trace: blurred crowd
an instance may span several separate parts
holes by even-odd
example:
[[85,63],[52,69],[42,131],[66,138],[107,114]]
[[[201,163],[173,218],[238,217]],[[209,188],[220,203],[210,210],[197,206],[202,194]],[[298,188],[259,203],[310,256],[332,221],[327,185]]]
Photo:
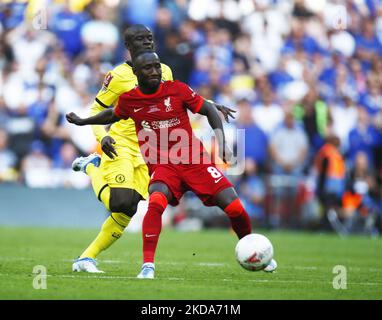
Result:
[[[69,110],[86,116],[107,70],[129,58],[121,38],[122,31],[129,25],[138,23],[146,25],[154,32],[156,47],[162,61],[171,67],[175,78],[186,82],[204,97],[237,109],[236,119],[226,126],[228,132],[245,128],[245,169],[242,175],[231,177],[249,213],[258,224],[273,227],[296,227],[321,228],[328,225],[342,233],[358,230],[375,234],[380,226],[382,203],[382,1],[378,0],[223,0],[115,0],[93,1],[86,0],[26,1],[1,1],[0,8],[0,182],[19,182],[31,187],[50,187],[63,186],[79,188],[89,186],[89,180],[85,175],[75,174],[69,168],[74,157],[94,152],[98,147],[90,128],[77,128],[65,122],[64,115]],[[178,210],[177,225],[184,225],[201,212],[193,197],[188,196]],[[194,128],[206,127],[206,123],[197,116],[192,118]]]

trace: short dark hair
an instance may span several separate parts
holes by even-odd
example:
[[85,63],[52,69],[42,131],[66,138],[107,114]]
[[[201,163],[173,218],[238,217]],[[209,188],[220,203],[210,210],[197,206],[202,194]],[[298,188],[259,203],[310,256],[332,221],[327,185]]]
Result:
[[132,39],[132,38],[137,31],[145,29],[145,30],[149,30],[151,33],[151,30],[146,26],[142,24],[135,24],[133,25],[132,25],[125,30],[123,34],[123,38],[125,43],[129,43]]
[[136,54],[135,54],[133,58],[132,56],[133,61],[132,59],[133,64],[135,64],[135,61],[142,55],[148,53],[156,53],[156,51],[151,49],[141,49],[143,50],[138,50]]

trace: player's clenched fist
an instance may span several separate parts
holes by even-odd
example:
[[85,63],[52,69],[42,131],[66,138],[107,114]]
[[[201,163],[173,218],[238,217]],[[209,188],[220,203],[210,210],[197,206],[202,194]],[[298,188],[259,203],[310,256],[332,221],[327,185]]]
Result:
[[66,118],[69,123],[73,123],[73,124],[81,126],[84,125],[83,121],[82,121],[83,119],[78,116],[73,112],[71,112],[66,114]]

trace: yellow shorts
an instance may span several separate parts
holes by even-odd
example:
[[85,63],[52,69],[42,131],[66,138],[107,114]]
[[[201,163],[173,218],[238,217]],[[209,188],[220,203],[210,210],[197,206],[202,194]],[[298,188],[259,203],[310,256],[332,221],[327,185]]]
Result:
[[102,154],[100,169],[104,177],[110,188],[127,188],[135,190],[146,200],[148,196],[148,186],[150,178],[147,167],[142,158],[141,157],[133,156],[128,154],[120,155],[118,152],[119,156],[114,159],[110,159],[106,154]]

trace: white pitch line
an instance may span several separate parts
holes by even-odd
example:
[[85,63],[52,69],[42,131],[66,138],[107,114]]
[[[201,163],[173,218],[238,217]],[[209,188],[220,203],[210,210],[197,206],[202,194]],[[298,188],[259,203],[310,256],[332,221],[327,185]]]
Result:
[[[189,265],[211,267],[230,267],[229,263],[213,262],[197,262],[189,263],[173,261],[171,262],[164,261],[157,264],[160,265],[175,265],[173,266],[180,265],[178,266],[185,265]],[[310,270],[319,270],[325,267],[315,266],[283,265],[278,267],[281,269]],[[368,268],[356,267],[349,266],[349,272],[363,272],[382,273],[382,268],[378,268],[372,267]],[[32,261],[41,260],[38,258],[13,257],[0,256],[0,261]],[[132,260],[113,260],[97,260],[101,264],[103,263],[108,264],[131,264]],[[73,263],[75,259],[63,259],[60,261],[64,262]]]
[[124,261],[116,260],[102,260],[102,263],[117,264],[125,263]]
[[228,266],[228,264],[227,263],[213,262],[195,262],[191,263],[181,262],[161,262],[157,264],[160,265],[193,265],[209,267],[221,267]]
[[315,266],[294,266],[293,269],[300,270],[316,270],[319,268]]
[[[382,268],[369,268],[368,271],[371,272],[382,272]],[[352,270],[351,266],[350,268],[350,272]]]
[[[208,267],[222,267],[227,266],[229,265],[225,263],[209,262],[189,263],[181,262],[161,262],[160,265],[194,265]],[[118,264],[131,263],[131,261],[110,260],[109,260],[98,260],[98,263],[103,264],[101,263],[112,264]],[[64,259],[61,261],[66,262],[73,263],[75,260]]]
[[227,266],[227,264],[226,263],[222,263],[206,262],[201,262],[196,264],[200,266],[213,267],[220,267]]
[[[245,281],[264,283],[262,282],[271,283],[275,283],[273,282],[282,283],[310,283],[314,282],[318,283],[321,282],[323,282],[318,279],[312,280],[314,281],[296,280],[274,280],[256,279],[250,279]],[[382,283],[378,283],[372,282],[368,283],[364,282],[349,282],[348,280],[348,284],[349,286],[354,285],[373,286],[382,286]],[[332,285],[332,282],[328,282],[326,283]]]
[[[52,275],[46,275],[48,276],[60,278],[76,278],[76,279],[80,278],[84,278],[93,279],[91,278],[98,279],[130,279],[141,280],[136,277],[130,276],[118,276],[98,275]],[[178,281],[187,280],[184,278],[168,277],[170,278],[162,278],[157,280],[163,280]]]
[[[88,276],[90,275],[86,276],[66,275],[57,275],[59,276],[54,276],[52,277],[69,278],[87,278],[106,279],[130,279],[141,280],[136,277],[132,276]],[[186,279],[182,278],[178,278],[173,277],[169,278],[164,278],[163,280],[177,281],[184,280]]]
[[[194,265],[209,267],[222,267],[227,266],[229,265],[225,263],[213,262],[201,262],[195,263],[197,262],[192,263],[178,262],[162,262],[159,264],[164,265],[191,265],[189,264]],[[132,263],[130,262],[132,261],[111,260],[98,260],[99,263],[114,264]],[[68,259],[64,259],[61,261],[66,262],[73,262],[76,260]]]
[[[113,264],[117,264],[128,263],[120,260],[98,260],[99,263]],[[74,259],[64,259],[60,261],[67,262],[73,263],[76,260]]]
[[159,264],[168,265],[186,265],[186,263],[184,262],[168,262],[164,261],[166,262],[162,262]]
[[29,261],[36,260],[36,258],[32,258],[18,257],[0,257],[0,261]]
[[[267,283],[323,283],[323,281],[319,279],[303,280],[290,280],[268,279],[226,279],[216,279],[216,281],[231,282],[244,282]],[[84,279],[124,279],[142,281],[142,280],[132,276],[119,276],[97,275],[49,275],[48,273],[47,277],[59,278]],[[165,278],[160,277],[154,279],[156,280],[165,281],[163,280],[176,281],[199,281],[208,282],[212,279],[198,278],[188,278],[190,279],[182,278],[171,277]],[[382,283],[372,282],[348,282],[349,286],[355,285],[366,286],[382,286]],[[0,276],[13,276],[16,274],[4,274],[0,273]],[[328,284],[332,285],[332,282],[325,282]]]

